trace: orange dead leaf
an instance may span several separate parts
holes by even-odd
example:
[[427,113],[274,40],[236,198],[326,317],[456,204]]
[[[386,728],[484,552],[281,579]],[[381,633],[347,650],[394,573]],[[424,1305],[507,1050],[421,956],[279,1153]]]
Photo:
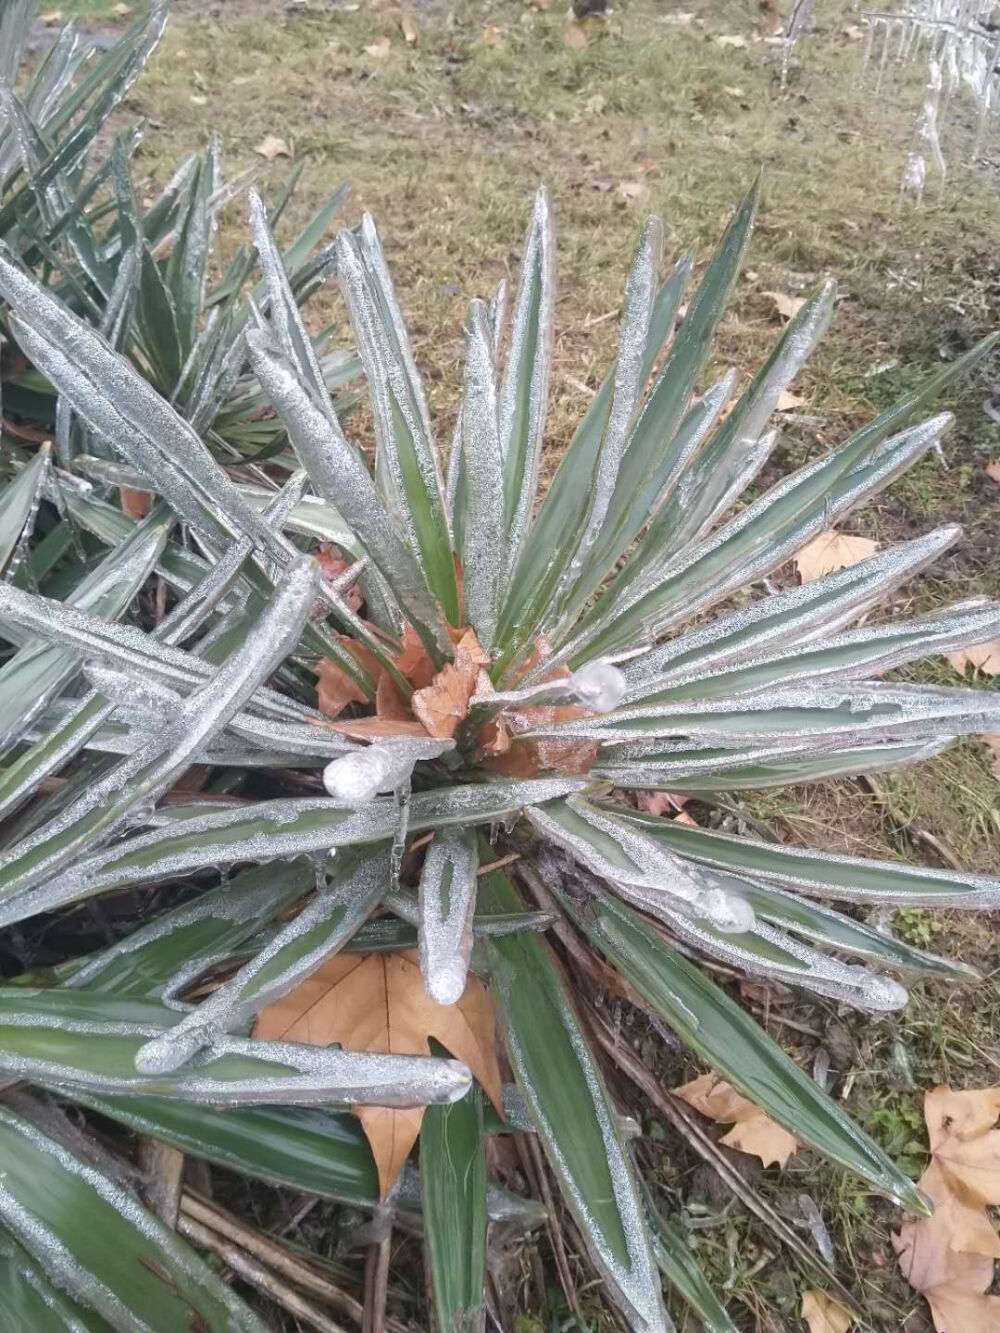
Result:
[[759,1157],[765,1167],[774,1163],[783,1167],[800,1146],[798,1140],[762,1110],[740,1094],[728,1083],[710,1072],[674,1090],[674,1094],[716,1123],[734,1126],[720,1141],[726,1145]]
[[[348,673],[335,662],[329,659],[323,659],[316,668],[318,680],[317,691],[319,710],[329,717],[336,718],[350,702],[366,703],[367,695]],[[339,641],[342,647],[353,656],[371,677],[376,680],[381,670],[377,660],[365,647],[347,636],[341,636]]]
[[414,689],[421,689],[430,684],[435,674],[435,669],[427,650],[414,629],[408,623],[404,630],[402,653],[396,658],[396,665],[400,672],[410,683]]
[[867,538],[848,535],[832,529],[822,533],[798,552],[793,559],[803,584],[814,581],[829,573],[855,565],[878,551],[878,543]]
[[339,722],[329,723],[330,730],[357,740],[369,741],[402,737],[426,738],[428,733],[420,722],[370,716]]
[[145,518],[149,511],[152,499],[151,493],[130,487],[122,486],[119,491],[121,510],[127,516],[137,521]]
[[[293,1041],[318,1046],[340,1043],[346,1050],[415,1055],[430,1054],[429,1038],[434,1037],[456,1058],[467,1064],[499,1110],[502,1104],[502,1087],[496,1053],[493,1008],[484,985],[472,976],[461,999],[454,1005],[438,1005],[427,995],[415,950],[399,953],[334,956],[286,996],[261,1011],[254,1030],[256,1039]],[[417,1139],[424,1108],[404,1110],[364,1106],[356,1111],[374,1153],[383,1195],[389,1190]]]
[[[313,554],[324,577],[331,581],[343,574],[350,566],[350,562],[344,558],[339,548],[331,543],[322,543]],[[359,610],[364,600],[360,588],[355,584],[342,595],[348,606],[355,611]]]
[[989,642],[947,654],[946,658],[958,673],[964,674],[967,666],[971,665],[976,672],[992,677],[1000,673],[1000,638]]
[[803,1292],[801,1316],[808,1326],[810,1333],[846,1333],[856,1321],[850,1311],[825,1293],[814,1289],[810,1289]]
[[376,713],[379,718],[388,721],[412,721],[412,714],[408,704],[401,691],[387,671],[383,670],[378,676],[376,698]]
[[446,664],[434,677],[428,686],[415,692],[411,702],[413,712],[431,736],[451,738],[467,714],[470,700],[475,690],[480,667],[489,662],[472,630],[466,630],[456,645],[454,662]]
[[515,732],[528,730],[535,726],[560,721],[570,721],[587,715],[587,710],[577,705],[528,706],[509,716],[509,722],[515,734],[512,743],[503,751],[499,751],[487,764],[492,770],[510,777],[532,777],[544,769],[553,769],[566,774],[586,774],[593,766],[599,754],[599,743],[568,737],[564,739],[549,737],[533,740],[518,738]]

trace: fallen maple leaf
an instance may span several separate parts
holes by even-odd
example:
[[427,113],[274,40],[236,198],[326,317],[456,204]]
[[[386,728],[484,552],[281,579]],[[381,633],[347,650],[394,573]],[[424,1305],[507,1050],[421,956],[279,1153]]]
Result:
[[291,157],[291,151],[285,140],[272,134],[268,134],[253,148],[255,153],[270,161],[280,156]]
[[414,692],[411,702],[412,710],[431,736],[444,738],[453,737],[459,725],[467,715],[470,701],[475,689],[480,667],[489,662],[472,630],[467,630],[456,644],[454,662],[445,664],[428,686]]
[[822,1291],[810,1289],[803,1292],[801,1311],[801,1318],[807,1323],[810,1333],[846,1333],[855,1322],[854,1316],[845,1307]]
[[[496,1055],[494,1011],[487,991],[479,979],[471,975],[461,999],[452,1005],[438,1005],[427,994],[415,951],[361,955],[340,954],[331,958],[292,991],[259,1013],[253,1036],[261,1040],[286,1040],[320,1047],[340,1043],[346,1050],[415,1055],[430,1054],[430,1037],[436,1038],[456,1058],[468,1065],[499,1111],[502,1105],[502,1084]],[[356,1111],[375,1157],[383,1197],[392,1186],[418,1135],[425,1108],[399,1109],[361,1106]]]
[[987,464],[984,469],[987,476],[994,481],[1000,483],[1000,460],[994,460]]
[[989,642],[946,654],[947,660],[959,674],[964,674],[967,666],[971,665],[977,672],[991,677],[1000,674],[1000,638]]
[[774,1121],[762,1110],[714,1074],[709,1073],[673,1090],[674,1094],[716,1123],[734,1126],[721,1140],[722,1144],[759,1157],[765,1167],[775,1162],[782,1168],[801,1145],[796,1138]]
[[786,320],[790,320],[801,310],[805,303],[805,298],[795,297],[776,291],[767,291],[762,294],[771,299],[777,313]]
[[993,1281],[993,1263],[1000,1255],[1000,1241],[985,1208],[1000,1201],[1000,1130],[994,1128],[1000,1111],[1000,1087],[959,1092],[938,1086],[925,1096],[924,1109],[932,1161],[918,1183],[935,1207],[932,1216],[905,1223],[893,1238],[899,1264],[909,1283],[926,1298],[938,1333],[978,1333],[1000,1329],[1000,1298],[985,1295]]
[[821,534],[805,546],[792,558],[803,584],[814,581],[829,573],[855,565],[878,551],[878,543],[868,538],[848,535],[832,529]]

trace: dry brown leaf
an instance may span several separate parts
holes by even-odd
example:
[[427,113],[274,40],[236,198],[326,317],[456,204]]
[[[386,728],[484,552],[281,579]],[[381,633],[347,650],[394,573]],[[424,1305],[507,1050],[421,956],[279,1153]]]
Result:
[[[332,581],[338,578],[350,568],[351,562],[345,559],[339,547],[330,542],[322,542],[313,554],[325,579]],[[358,611],[363,603],[363,595],[356,583],[341,594],[352,610]]]
[[808,1325],[809,1333],[846,1333],[855,1322],[854,1316],[842,1305],[824,1292],[814,1289],[809,1289],[803,1292],[801,1311],[801,1317]]
[[851,40],[860,40],[866,36],[867,29],[857,25],[848,24],[843,29],[843,34]]
[[[253,1034],[259,1040],[287,1040],[321,1047],[339,1043],[347,1050],[416,1055],[430,1054],[429,1038],[435,1037],[456,1058],[467,1064],[499,1110],[502,1104],[502,1086],[496,1053],[493,1008],[485,987],[475,976],[470,978],[462,998],[454,1005],[438,1005],[427,995],[416,952],[334,956],[280,1000],[260,1011]],[[383,1197],[394,1182],[419,1133],[424,1108],[401,1110],[364,1106],[356,1111],[375,1156]]]
[[719,35],[714,38],[715,42],[719,47],[740,49],[747,48],[748,44],[747,39],[739,34],[734,35]]
[[906,1223],[892,1239],[901,1270],[911,1285],[926,1298],[938,1333],[997,1333],[1000,1328],[1000,1298],[985,1295],[992,1283],[994,1259],[1000,1258],[1000,1240],[985,1209],[1000,1201],[1000,1130],[995,1128],[1000,1110],[1000,1087],[957,1092],[938,1086],[925,1096],[924,1111],[932,1160],[918,1184],[934,1205],[933,1216]]
[[618,195],[627,200],[634,200],[643,196],[648,193],[648,188],[641,182],[629,180],[624,180],[619,183],[617,190]]
[[947,660],[959,674],[964,674],[967,666],[971,665],[976,672],[992,677],[1000,673],[1000,638],[989,642],[947,654]]
[[1000,779],[1000,733],[988,733],[978,737],[978,739],[985,743],[991,752],[991,770],[994,776]]
[[574,19],[568,19],[563,26],[562,37],[564,46],[570,49],[584,49],[588,46],[589,40],[586,25]]
[[770,299],[777,313],[786,320],[790,320],[801,310],[805,303],[805,298],[792,296],[776,291],[767,291],[762,294]]
[[416,690],[430,684],[435,674],[435,669],[427,650],[414,629],[408,623],[404,630],[402,653],[395,660],[395,664],[400,672]]
[[499,46],[502,42],[502,32],[500,28],[495,25],[488,25],[484,27],[481,39],[484,45],[491,47]]
[[132,6],[125,3],[118,3],[114,5],[112,12],[117,16],[122,17],[129,17],[133,12]]
[[451,738],[468,713],[469,701],[475,691],[479,668],[489,662],[472,631],[466,630],[456,645],[454,662],[445,664],[426,688],[415,691],[411,703],[413,713],[423,724],[430,736]]
[[129,487],[123,486],[119,488],[120,504],[122,512],[129,517],[137,521],[142,520],[148,514],[152,499],[151,493]]
[[799,1141],[758,1107],[714,1074],[708,1073],[674,1090],[674,1094],[716,1123],[734,1126],[721,1140],[722,1144],[759,1157],[765,1167],[774,1163],[783,1167],[800,1146]]
[[61,11],[52,11],[38,15],[38,22],[45,26],[57,26],[62,20],[62,15]]
[[340,722],[331,722],[328,728],[338,734],[347,736],[352,739],[368,741],[401,737],[426,738],[428,733],[423,725],[417,721],[369,716]]
[[290,147],[285,140],[273,134],[268,134],[253,148],[255,153],[270,161],[278,157],[292,157]]
[[400,12],[399,21],[400,29],[406,43],[411,46],[416,45],[418,40],[418,31],[413,13],[408,9],[403,8]]
[[788,390],[783,390],[780,395],[775,410],[779,412],[793,411],[806,405],[807,399]]
[[363,48],[366,54],[375,59],[385,59],[390,54],[391,42],[389,36],[383,36]]
[[994,460],[987,464],[984,469],[987,476],[994,481],[1000,483],[1000,460]]
[[[336,718],[348,704],[353,702],[366,703],[368,698],[349,674],[330,659],[323,659],[316,668],[318,683],[317,687],[318,707],[327,717]],[[381,668],[376,658],[361,644],[347,636],[341,636],[339,642],[344,649],[352,655],[376,682]]]
[[687,796],[666,791],[642,791],[637,794],[637,805],[642,810],[655,816],[672,815],[681,810],[689,799]]
[[809,583],[837,570],[855,565],[875,553],[879,548],[877,542],[867,538],[848,535],[832,529],[822,533],[798,552],[793,559],[802,583]]
[[412,714],[408,703],[400,689],[388,672],[383,669],[378,677],[376,696],[376,715],[381,719],[388,721],[413,721]]

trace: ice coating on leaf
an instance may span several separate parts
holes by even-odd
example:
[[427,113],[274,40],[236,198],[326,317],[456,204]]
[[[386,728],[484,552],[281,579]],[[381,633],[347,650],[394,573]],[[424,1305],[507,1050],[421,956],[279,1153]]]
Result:
[[562,846],[595,873],[610,881],[621,896],[659,917],[669,906],[684,914],[706,919],[723,932],[751,929],[755,918],[751,907],[718,876],[701,868],[695,870],[637,829],[580,799],[570,797],[561,807],[558,803],[526,812],[531,823],[548,838]]
[[[393,798],[378,797],[359,810],[348,812],[327,799],[276,800],[184,820],[182,825],[158,829],[83,858],[60,875],[37,886],[30,894],[5,895],[0,901],[0,926],[115,887],[173,877],[209,865],[219,868],[239,862],[263,862],[317,852],[326,854],[331,848],[392,839],[398,823],[398,808]],[[568,777],[497,781],[416,792],[410,804],[410,829],[416,832],[452,824],[485,823],[508,818],[536,802],[552,800],[587,786],[586,780]]]
[[726,615],[720,616],[691,634],[677,636],[621,664],[628,683],[628,700],[634,702],[660,688],[708,676],[747,656],[754,657],[769,648],[807,644],[860,616],[906,579],[923,569],[962,537],[958,525],[947,525],[912,541],[902,543],[816,581],[759,600]]
[[95,662],[85,662],[84,672],[92,688],[110,701],[147,714],[154,718],[170,714],[181,702],[181,696],[175,691],[154,681],[136,679],[122,672]]
[[600,602],[560,655],[575,660],[587,645],[591,654],[659,635],[697,613],[701,613],[730,592],[776,568],[822,530],[885,485],[935,444],[954,419],[947,412],[896,435],[875,454],[880,436],[873,425],[830,454],[788,476],[701,543],[686,548],[670,568],[655,570],[611,601]]
[[0,857],[0,895],[8,901],[67,866],[84,847],[92,848],[112,835],[135,805],[156,800],[186,770],[194,755],[223,727],[270,674],[297,641],[315,594],[317,570],[311,558],[302,558],[290,568],[239,651],[220,667],[207,685],[187,698],[151,741],[94,784],[58,815]]
[[351,808],[358,808],[380,793],[401,789],[407,784],[418,761],[437,757],[453,748],[453,741],[399,737],[375,744],[332,761],[323,771],[323,784],[330,795]]
[[464,389],[459,425],[465,501],[462,529],[465,610],[468,622],[472,625],[485,652],[490,652],[496,628],[505,557],[505,537],[503,511],[498,499],[503,490],[503,458],[500,444],[494,338],[487,311],[482,302],[472,301],[467,332]]
[[720,935],[665,905],[661,913],[679,935],[710,956],[750,974],[804,988],[837,1001],[874,1012],[895,1011],[905,1006],[908,998],[905,988],[893,979],[871,972],[862,966],[842,963],[805,945],[766,922],[756,920],[745,930]]
[[436,835],[427,850],[419,882],[419,952],[420,966],[428,994],[440,1005],[454,1004],[460,999],[465,989],[473,939],[473,922],[478,855],[475,829],[447,829]]
[[413,551],[402,538],[376,490],[372,477],[344,436],[336,421],[331,422],[315,406],[289,363],[262,330],[250,330],[246,336],[252,364],[269,401],[281,415],[293,447],[320,495],[335,505],[397,597],[435,651],[443,651],[447,640],[439,609],[435,605]]
[[532,217],[524,243],[507,360],[499,398],[500,443],[504,461],[504,520],[507,528],[505,578],[508,582],[535,503],[546,413],[554,334],[555,276],[554,237],[548,192],[539,188],[534,199]]
[[[55,1283],[115,1327],[146,1328],[150,1312],[127,1301],[127,1294],[135,1295],[133,1284],[115,1284],[115,1262],[92,1268],[84,1257],[90,1249],[71,1226],[72,1220],[88,1216],[92,1226],[104,1227],[103,1208],[112,1209],[129,1230],[118,1242],[130,1248],[114,1256],[118,1264],[132,1260],[140,1272],[146,1265],[162,1285],[163,1317],[204,1321],[209,1317],[218,1333],[266,1333],[266,1324],[227,1286],[179,1236],[148,1212],[126,1188],[8,1109],[0,1112],[0,1128],[5,1154],[16,1154],[20,1169],[7,1172],[0,1200],[1,1219]],[[23,1174],[45,1182],[52,1194],[67,1201],[64,1218],[54,1210],[35,1210]]]
[[604,662],[591,662],[577,669],[570,678],[573,691],[583,704],[600,714],[611,713],[622,703],[626,689],[626,681],[621,671],[612,664]]
[[623,743],[677,737],[706,744],[733,745],[824,737],[841,747],[849,742],[909,738],[929,739],[945,732],[955,735],[988,732],[1000,726],[1000,699],[992,692],[858,680],[843,683],[795,684],[730,698],[669,701],[628,706],[601,717],[537,724],[524,734],[533,737],[576,737],[604,743]]
[[135,1058],[136,1071],[146,1074],[174,1072],[197,1051],[244,1022],[264,1007],[287,993],[342,947],[375,907],[389,883],[388,855],[382,849],[356,861],[346,857],[343,869],[334,860],[332,881],[320,887],[315,897],[241,969],[173,1027],[141,1048]]
[[584,560],[600,533],[610,508],[630,430],[639,407],[646,380],[646,349],[658,281],[663,242],[663,225],[655,215],[646,221],[625,287],[624,304],[614,376],[611,405],[591,486],[590,505],[577,553],[571,560],[563,578],[572,581],[577,579]]

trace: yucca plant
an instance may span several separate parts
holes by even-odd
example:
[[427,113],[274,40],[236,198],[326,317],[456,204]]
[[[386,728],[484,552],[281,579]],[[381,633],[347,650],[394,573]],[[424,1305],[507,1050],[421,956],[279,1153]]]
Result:
[[[69,24],[60,29],[42,62],[26,73],[28,41],[37,8],[33,0],[3,0],[0,15],[0,235],[69,307],[100,330],[174,406],[225,461],[264,459],[283,443],[283,434],[249,372],[242,337],[248,315],[254,252],[243,246],[220,272],[215,244],[220,212],[247,188],[253,171],[224,180],[219,142],[182,162],[162,191],[144,205],[133,182],[132,159],[144,136],[140,126],[117,133],[108,152],[95,161],[94,142],[145,66],[164,31],[169,7],[155,4],[97,60],[94,47]],[[33,430],[54,434],[61,463],[84,454],[80,468],[101,485],[128,484],[129,474],[56,396],[45,378],[30,364],[12,364],[5,378],[7,408]],[[322,285],[333,261],[329,249],[315,251],[347,196],[346,186],[338,186],[284,250],[282,259],[298,302],[303,303]],[[315,341],[326,388],[333,392],[358,375],[357,361],[346,352],[330,348],[328,331]],[[301,165],[293,172],[271,210],[274,223],[282,216],[301,175]]]
[[[38,918],[63,950],[0,991],[0,1070],[211,1162],[386,1213],[415,1198],[406,1172],[383,1203],[371,1154],[354,1122],[330,1107],[428,1107],[419,1142],[420,1193],[437,1325],[447,1331],[482,1328],[487,1219],[497,1197],[487,1180],[484,1135],[504,1127],[456,1058],[336,1048],[268,1035],[267,1014],[339,953],[416,950],[432,1013],[461,1001],[472,971],[487,982],[509,1073],[506,1128],[535,1134],[613,1306],[630,1329],[666,1330],[661,1269],[712,1330],[733,1328],[670,1224],[661,1223],[644,1192],[572,988],[543,931],[596,956],[709,1064],[799,1138],[908,1209],[926,1208],[913,1183],[690,957],[695,950],[735,968],[878,1012],[906,1003],[898,974],[962,979],[970,969],[924,953],[827,904],[994,908],[1000,879],[829,855],[643,814],[628,793],[645,788],[706,795],[881,770],[933,755],[959,735],[1000,729],[996,693],[913,684],[886,674],[905,663],[995,636],[1000,605],[971,601],[916,620],[849,627],[960,537],[944,527],[809,585],[776,591],[766,577],[818,532],[877,492],[940,440],[951,418],[913,419],[994,345],[989,338],[825,455],[745,501],[774,444],[770,414],[828,325],[835,291],[826,283],[808,299],[748,388],[732,401],[733,376],[706,387],[703,370],[751,235],[757,190],[742,202],[680,319],[693,261],[684,256],[661,282],[662,225],[646,223],[626,282],[617,362],[588,409],[540,506],[537,493],[552,352],[554,240],[547,195],[536,196],[509,322],[504,289],[469,310],[463,397],[445,482],[424,395],[373,221],[338,236],[334,259],[366,376],[375,430],[374,466],[340,426],[260,200],[250,210],[265,294],[245,341],[256,378],[281,422],[298,467],[261,512],[181,415],[101,336],[3,254],[0,280],[13,338],[83,423],[159,500],[139,524],[49,475],[42,454],[24,462],[0,500],[0,557],[23,572],[0,587],[0,623],[12,653],[0,672],[0,813],[9,822],[0,867],[0,921],[23,954]],[[44,1302],[53,1328],[259,1328],[258,1318],[118,1182],[32,1121],[30,1104],[0,1111],[5,1301]],[[123,939],[86,957],[70,940],[80,904],[99,897],[128,921]],[[71,518],[111,549],[83,573],[46,547]],[[355,563],[330,582],[308,551],[320,534],[339,543]],[[173,592],[157,613],[142,592],[154,570]],[[48,535],[23,547],[38,502],[48,509]],[[186,796],[176,784],[195,765],[203,786]]]

